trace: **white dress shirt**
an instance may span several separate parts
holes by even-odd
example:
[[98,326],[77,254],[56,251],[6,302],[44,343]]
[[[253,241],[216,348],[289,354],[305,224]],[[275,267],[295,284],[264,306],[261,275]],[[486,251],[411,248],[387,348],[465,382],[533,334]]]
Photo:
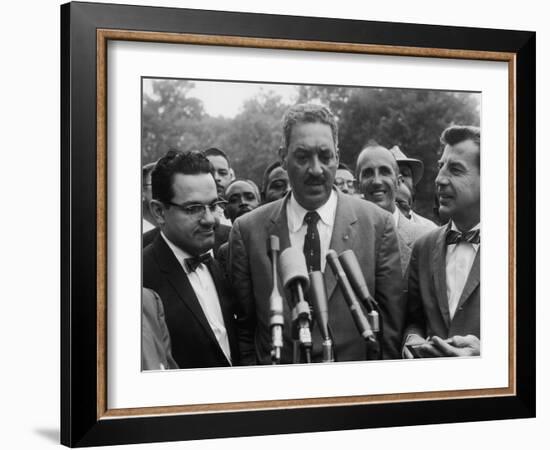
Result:
[[[452,321],[457,307],[472,266],[478,251],[480,244],[474,244],[466,242],[460,242],[460,243],[447,246],[446,259],[446,274],[447,294],[450,317]],[[454,223],[455,222],[451,222],[451,230],[459,231]],[[470,230],[476,230],[481,228],[479,223]]]
[[156,226],[152,224],[147,220],[146,219],[142,219],[142,232],[143,234],[155,228],[156,228]]
[[[335,218],[337,203],[337,194],[333,188],[327,202],[319,208],[315,210],[319,215],[320,219],[317,223],[317,227],[320,239],[321,261],[321,271],[324,271],[326,263],[326,256],[329,249]],[[297,202],[291,193],[286,209],[288,226],[291,246],[303,250],[305,235],[307,230],[307,226],[304,222],[305,215],[310,211],[305,209]]]
[[400,213],[400,212],[399,208],[395,207],[394,211],[392,214],[394,222],[394,225],[396,229],[397,229],[399,221]]
[[161,235],[172,251],[186,274],[199,302],[209,324],[216,338],[228,361],[231,363],[231,355],[228,337],[215,284],[211,274],[206,265],[201,263],[194,272],[189,272],[183,260],[192,256],[169,241],[162,231]]

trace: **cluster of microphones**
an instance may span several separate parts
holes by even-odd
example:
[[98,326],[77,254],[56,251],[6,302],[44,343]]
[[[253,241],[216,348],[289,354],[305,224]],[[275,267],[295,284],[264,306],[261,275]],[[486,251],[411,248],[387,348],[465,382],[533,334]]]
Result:
[[[293,343],[293,363],[311,363],[312,341],[312,328],[315,321],[322,338],[322,362],[335,362],[334,348],[335,344],[330,328],[327,297],[323,274],[321,271],[313,271],[308,273],[303,252],[299,248],[289,247],[280,253],[279,237],[271,234],[268,244],[268,251],[272,266],[273,289],[270,298],[270,324],[272,349],[271,354],[273,364],[280,363],[283,344],[283,326],[291,326]],[[333,250],[329,250],[326,257],[327,262],[334,274],[350,311],[359,334],[365,341],[366,360],[382,359],[381,341],[382,327],[377,303],[370,293],[355,254],[352,250],[346,250],[339,255]],[[291,310],[291,324],[285,324],[283,312],[283,298],[278,288],[279,275],[283,286],[290,294],[287,298],[288,305]],[[365,314],[361,305],[363,305],[368,314]]]

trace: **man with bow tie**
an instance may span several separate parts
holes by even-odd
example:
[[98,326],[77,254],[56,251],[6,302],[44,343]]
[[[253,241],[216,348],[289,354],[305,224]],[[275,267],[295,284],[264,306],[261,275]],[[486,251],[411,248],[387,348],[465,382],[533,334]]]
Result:
[[403,353],[404,357],[476,356],[480,353],[480,128],[469,126],[452,126],[443,132],[441,138],[444,149],[439,165],[436,183],[440,212],[444,216],[449,218],[449,223],[419,238],[414,247],[410,264],[408,296],[408,314]]
[[160,234],[143,251],[143,286],[157,292],[163,303],[165,318],[171,340],[173,357],[180,368],[214,367],[235,365],[239,361],[231,297],[220,268],[211,255],[214,242],[214,231],[219,223],[218,216],[222,203],[218,197],[211,164],[203,153],[170,151],[158,161],[152,174],[152,193],[151,210],[160,229]]

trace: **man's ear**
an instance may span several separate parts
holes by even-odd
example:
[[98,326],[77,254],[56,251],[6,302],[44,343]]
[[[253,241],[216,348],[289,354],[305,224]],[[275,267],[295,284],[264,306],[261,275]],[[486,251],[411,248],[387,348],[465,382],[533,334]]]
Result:
[[281,146],[280,148],[279,146],[278,154],[282,164],[282,168],[285,170],[287,170],[287,158],[286,160],[287,154],[287,149]]
[[233,169],[234,168],[231,168],[229,169],[230,181],[233,181],[235,178],[235,173]]
[[161,226],[165,224],[165,207],[163,203],[157,200],[152,199],[149,205],[150,211],[152,214],[158,225]]
[[336,164],[338,167],[339,163],[340,155],[339,149],[336,145],[335,150],[335,154]]

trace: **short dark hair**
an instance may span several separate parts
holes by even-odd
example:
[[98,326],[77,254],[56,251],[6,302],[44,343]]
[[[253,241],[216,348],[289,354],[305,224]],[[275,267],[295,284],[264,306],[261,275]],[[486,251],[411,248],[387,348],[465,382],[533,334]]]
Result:
[[287,110],[283,118],[283,136],[282,147],[287,150],[290,139],[292,128],[299,123],[322,123],[330,126],[332,133],[335,146],[338,144],[338,127],[334,114],[326,107],[319,105],[310,103],[308,104],[298,104],[291,107]]
[[265,195],[266,190],[269,176],[272,171],[279,167],[282,167],[282,162],[279,160],[270,164],[265,170],[263,174],[262,181],[261,190],[262,196]]
[[461,142],[468,140],[472,140],[477,146],[479,150],[479,153],[477,161],[478,163],[478,167],[480,167],[480,159],[479,161],[480,153],[480,128],[473,126],[465,126],[460,125],[456,126],[451,126],[445,129],[441,134],[440,141],[443,146],[448,145],[453,146]]
[[142,184],[145,185],[145,181],[148,176],[152,171],[154,168],[156,164],[156,161],[147,164],[142,167]]
[[480,147],[480,128],[473,126],[450,126],[444,130],[440,138],[440,142],[444,145],[455,145],[466,140],[471,140],[475,143]]
[[230,161],[227,154],[222,150],[220,148],[214,147],[210,147],[203,151],[203,152],[206,157],[211,156],[220,156],[224,158],[227,162],[228,163],[228,167],[231,167]]
[[249,179],[239,178],[232,180],[226,187],[224,192],[224,196],[226,194],[231,185],[235,184],[237,182],[244,182],[250,185],[252,188],[259,202],[261,199],[259,189],[256,183],[253,181]]
[[175,150],[170,150],[162,158],[158,160],[152,173],[152,195],[153,199],[166,203],[170,202],[174,196],[173,187],[173,179],[176,174],[194,175],[203,173],[208,174],[212,173],[212,165],[202,152],[195,151],[183,152]]

